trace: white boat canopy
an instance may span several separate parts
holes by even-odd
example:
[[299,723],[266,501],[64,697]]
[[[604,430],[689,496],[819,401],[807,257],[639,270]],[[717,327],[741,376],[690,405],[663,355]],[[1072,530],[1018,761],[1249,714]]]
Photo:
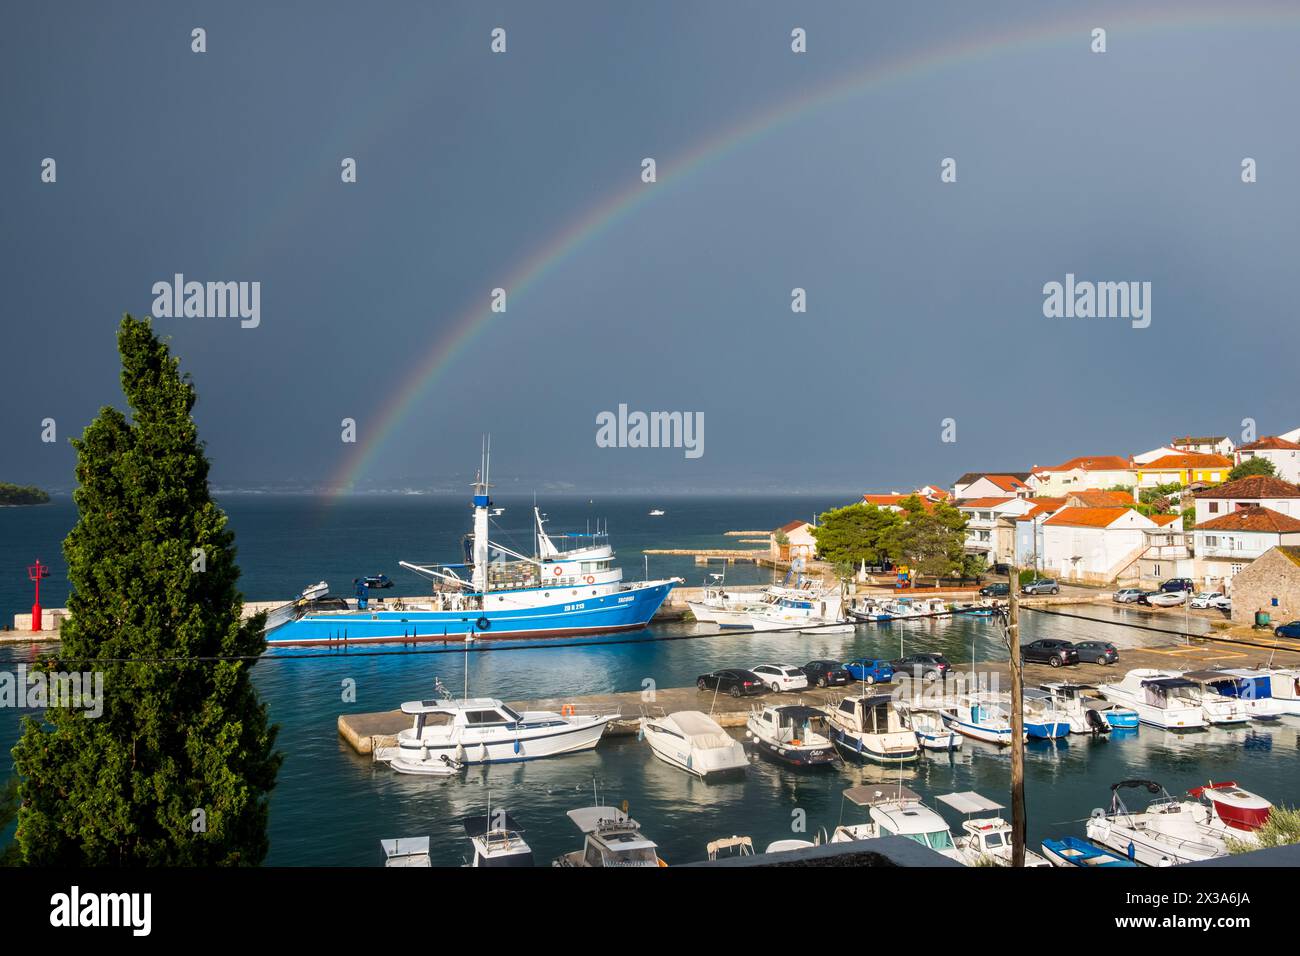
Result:
[[625,813],[616,807],[608,806],[592,806],[579,808],[568,811],[567,815],[583,833],[592,833],[608,823],[636,825]]
[[961,813],[966,814],[994,811],[1003,809],[1004,805],[995,802],[973,791],[957,792],[938,796],[937,799]]
[[851,787],[843,791],[843,797],[858,806],[873,806],[885,803],[893,803],[920,802],[920,796],[904,785],[888,785],[872,786],[868,785]]
[[681,711],[670,714],[666,719],[677,727],[693,746],[704,750],[731,746],[735,742],[719,724],[707,715],[698,711]]

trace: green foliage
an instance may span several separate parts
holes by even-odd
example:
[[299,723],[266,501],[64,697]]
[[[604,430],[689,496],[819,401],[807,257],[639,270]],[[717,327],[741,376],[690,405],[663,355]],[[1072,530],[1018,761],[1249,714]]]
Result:
[[1300,809],[1281,806],[1276,806],[1271,809],[1268,818],[1263,826],[1254,831],[1259,842],[1250,842],[1229,838],[1225,841],[1230,853],[1235,855],[1259,849],[1300,843]]
[[0,482],[0,506],[30,505],[47,503],[49,499],[48,493],[36,486],[22,486],[8,483]]
[[1229,471],[1227,480],[1232,481],[1251,476],[1276,476],[1276,470],[1272,462],[1265,458],[1255,456],[1242,461]]
[[789,538],[785,531],[779,529],[774,532],[774,540],[778,547],[786,547],[789,543]]
[[959,574],[963,567],[966,519],[959,510],[945,503],[936,503],[931,511],[926,511],[919,498],[913,495],[901,502],[904,518],[893,531],[889,547],[892,553],[915,570],[912,578],[929,577],[937,578]]
[[[11,775],[0,789],[0,833],[4,832],[13,822],[17,814],[18,800],[18,778]],[[17,842],[12,842],[0,850],[0,866],[14,866],[20,864],[20,854]]]
[[[26,864],[68,866],[209,865],[258,864],[267,853],[267,801],[282,757],[274,751],[275,731],[251,684],[249,670],[265,646],[263,615],[242,622],[233,533],[208,492],[208,464],[191,415],[196,393],[148,322],[125,316],[118,330],[122,386],[133,417],[106,406],[73,444],[78,454],[76,502],[80,518],[63,543],[71,590],[59,658],[37,665],[53,670],[101,672],[103,679],[103,714],[90,720],[79,710],[51,706],[42,722],[27,717],[13,755],[20,779],[17,841]],[[196,569],[194,549],[202,549],[203,569]]]
[[817,526],[810,530],[817,543],[817,553],[824,560],[834,564],[847,563],[855,567],[864,562],[874,565],[893,557],[888,548],[891,531],[902,521],[897,514],[865,503],[857,503],[845,507],[828,511],[819,516]]
[[988,569],[988,561],[984,555],[971,553],[963,556],[961,575],[965,578],[981,579]]
[[1032,568],[1019,570],[1018,579],[1020,587],[1022,587],[1039,577],[1039,573]]
[[1182,526],[1185,531],[1190,531],[1194,529],[1196,523],[1195,514],[1195,507],[1185,509],[1181,512],[1182,522]]

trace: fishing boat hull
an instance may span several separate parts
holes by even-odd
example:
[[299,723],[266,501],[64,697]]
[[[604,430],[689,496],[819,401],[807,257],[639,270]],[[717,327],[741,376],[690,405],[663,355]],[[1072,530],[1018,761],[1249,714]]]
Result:
[[839,727],[832,727],[829,736],[835,748],[844,758],[861,763],[874,763],[888,765],[900,764],[912,762],[919,758],[919,750],[918,746],[892,745],[881,739],[899,735],[856,734]]
[[1041,845],[1042,853],[1052,865],[1057,867],[1106,868],[1116,867],[1125,868],[1137,867],[1137,863],[1111,851],[1094,845],[1077,837],[1068,836],[1063,838],[1044,840]]
[[1051,740],[1067,737],[1070,732],[1070,723],[1066,720],[1056,720],[1036,721],[1027,719],[1024,723],[1024,727],[1027,737],[1031,739],[1044,739]]
[[750,738],[750,747],[763,758],[775,763],[797,769],[832,767],[838,763],[834,746],[814,747],[795,747],[787,745],[779,745],[767,739],[755,736]]
[[561,637],[642,629],[653,617],[677,582],[669,579],[578,599],[565,588],[563,601],[557,588],[555,602],[535,606],[488,610],[435,611],[412,608],[393,610],[371,609],[310,613],[267,632],[268,644],[276,646],[306,646],[381,643],[413,643],[435,641],[461,641],[471,634],[477,639],[508,639]]
[[450,761],[462,765],[518,762],[590,750],[596,747],[610,721],[617,719],[617,714],[592,716],[556,717],[545,726],[515,730],[505,727],[482,731],[482,736],[471,738],[453,734],[444,739],[415,739],[408,730],[399,734],[397,746],[376,748],[373,759],[386,763],[399,772],[442,774],[437,765]]

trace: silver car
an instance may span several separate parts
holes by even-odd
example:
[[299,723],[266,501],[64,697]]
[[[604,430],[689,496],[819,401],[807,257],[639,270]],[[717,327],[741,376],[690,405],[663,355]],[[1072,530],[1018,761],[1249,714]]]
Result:
[[1138,601],[1142,598],[1143,590],[1136,588],[1125,588],[1117,590],[1113,596],[1113,601],[1120,603],[1133,603]]

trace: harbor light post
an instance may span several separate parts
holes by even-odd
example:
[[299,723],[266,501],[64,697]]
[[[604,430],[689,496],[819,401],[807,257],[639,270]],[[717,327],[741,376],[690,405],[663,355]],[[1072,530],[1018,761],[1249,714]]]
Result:
[[1013,561],[1009,568],[1009,597],[1006,636],[1009,652],[1009,667],[1011,679],[1011,759],[1012,865],[1019,868],[1025,866],[1026,840],[1026,817],[1024,793],[1024,731],[1023,708],[1023,671],[1020,651],[1018,586],[1019,572]]
[[35,596],[31,614],[31,631],[38,632],[43,629],[42,612],[40,601],[40,581],[50,576],[50,566],[44,565],[38,557],[35,564],[27,568],[29,577],[35,586]]

